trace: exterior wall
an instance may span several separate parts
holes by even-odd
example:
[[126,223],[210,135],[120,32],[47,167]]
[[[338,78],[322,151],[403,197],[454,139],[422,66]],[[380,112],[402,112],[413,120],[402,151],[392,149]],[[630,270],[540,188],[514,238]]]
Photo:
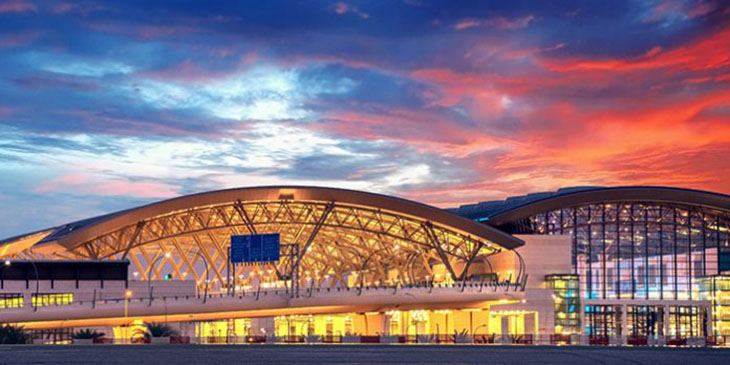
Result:
[[365,329],[364,334],[369,336],[373,335],[377,335],[386,332],[384,331],[385,323],[385,319],[383,314],[373,314],[365,313]]
[[[528,275],[527,288],[545,288],[545,276],[552,274],[572,273],[571,258],[571,238],[567,235],[518,235],[517,237],[525,241],[525,245],[516,249],[525,262],[525,271]],[[505,251],[488,258],[494,271],[500,273],[499,280],[506,280],[511,273],[513,281],[517,279],[518,272],[520,265],[518,256],[514,252]]]

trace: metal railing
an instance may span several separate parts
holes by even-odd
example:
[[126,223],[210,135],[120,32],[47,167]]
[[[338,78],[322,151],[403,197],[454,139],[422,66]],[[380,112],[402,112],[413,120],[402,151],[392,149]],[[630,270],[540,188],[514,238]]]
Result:
[[[39,309],[46,307],[67,307],[77,305],[91,304],[93,310],[99,304],[106,304],[123,303],[126,299],[129,304],[145,302],[149,305],[155,301],[174,301],[202,299],[205,304],[207,299],[239,298],[237,299],[253,298],[257,300],[263,297],[285,295],[289,294],[289,288],[258,289],[248,291],[242,290],[234,295],[225,292],[211,293],[204,295],[197,294],[179,295],[169,295],[146,297],[124,298],[122,292],[120,297],[74,301],[66,303],[52,303]],[[392,285],[369,285],[349,287],[312,287],[302,290],[308,296],[318,293],[351,293],[359,296],[366,292],[390,291],[393,295],[400,291],[414,289],[429,289],[428,294],[432,294],[432,289],[456,289],[463,290],[469,288],[483,292],[487,290],[494,292],[510,290],[502,287],[479,281],[466,281],[464,282],[442,283],[424,282],[405,285],[398,284]],[[14,307],[0,308],[0,311],[31,307],[31,303],[24,302],[22,307]]]
[[[635,336],[599,336],[568,334],[493,334],[482,333],[478,334],[429,334],[407,335],[372,335],[368,336],[354,335],[337,335],[243,336],[173,336],[169,338],[170,344],[279,344],[435,344],[466,344],[496,346],[527,346],[534,345],[551,346],[573,345],[596,346],[628,346],[639,347],[643,346],[702,347],[725,347],[730,346],[730,336],[691,337]],[[94,339],[93,344],[150,344],[150,337],[136,337],[134,338],[102,338]],[[67,344],[73,341],[41,341],[32,341],[37,344]]]

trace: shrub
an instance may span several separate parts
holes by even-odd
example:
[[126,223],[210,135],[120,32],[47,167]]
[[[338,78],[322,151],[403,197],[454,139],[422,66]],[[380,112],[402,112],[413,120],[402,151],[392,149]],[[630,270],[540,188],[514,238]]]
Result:
[[30,336],[26,332],[22,326],[14,326],[9,324],[0,326],[0,344],[24,344],[30,342]]
[[90,329],[84,329],[76,332],[72,335],[73,340],[74,339],[94,339],[101,338],[105,336],[105,333]]
[[460,343],[469,342],[471,338],[467,330],[463,328],[463,330],[459,332],[455,331],[454,334],[454,341],[458,343]]
[[166,323],[158,323],[152,322],[145,325],[147,328],[147,333],[152,337],[168,337],[175,336],[179,335],[179,332]]

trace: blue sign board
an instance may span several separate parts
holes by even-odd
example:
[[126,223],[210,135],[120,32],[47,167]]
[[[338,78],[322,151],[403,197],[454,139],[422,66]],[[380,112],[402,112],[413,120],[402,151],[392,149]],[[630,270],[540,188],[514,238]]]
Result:
[[240,235],[235,236],[231,236],[230,262],[234,263],[252,263],[275,262],[279,260],[280,252],[280,235],[278,233],[274,234]]

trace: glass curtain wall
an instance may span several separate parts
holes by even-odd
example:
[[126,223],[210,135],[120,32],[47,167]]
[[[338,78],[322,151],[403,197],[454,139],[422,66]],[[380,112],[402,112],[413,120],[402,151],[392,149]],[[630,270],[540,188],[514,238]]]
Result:
[[700,299],[698,278],[717,274],[721,271],[730,269],[723,267],[730,256],[729,232],[730,220],[727,213],[697,207],[629,202],[596,204],[560,209],[539,214],[512,225],[514,233],[565,234],[573,236],[573,270],[580,278],[581,291],[585,299],[665,299],[683,300]]

